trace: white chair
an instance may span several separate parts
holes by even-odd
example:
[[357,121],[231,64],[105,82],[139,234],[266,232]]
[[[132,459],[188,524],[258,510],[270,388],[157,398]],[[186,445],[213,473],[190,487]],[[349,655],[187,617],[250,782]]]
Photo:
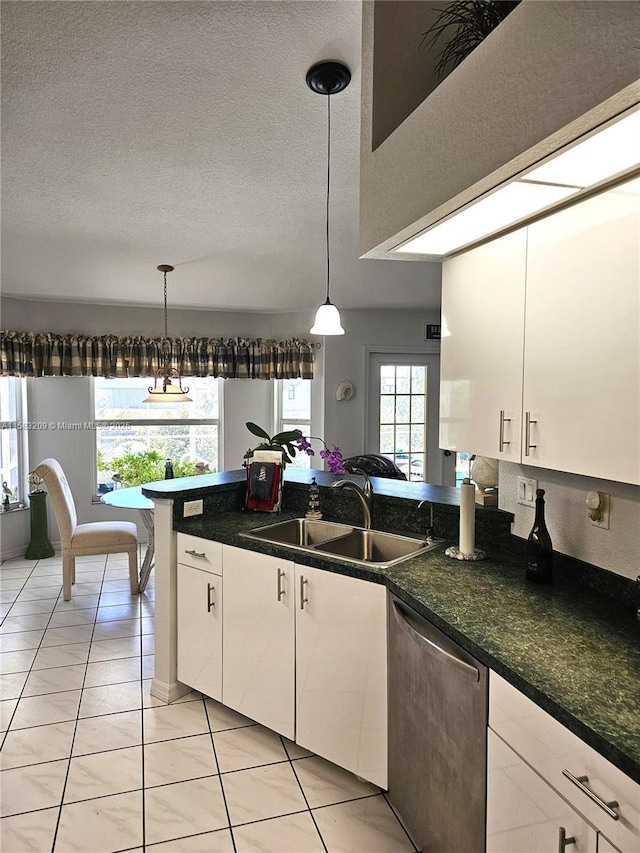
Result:
[[71,600],[71,587],[75,580],[75,558],[79,556],[97,554],[127,553],[129,560],[129,574],[131,595],[139,593],[137,542],[137,528],[134,523],[121,521],[108,521],[77,524],[77,514],[72,494],[64,472],[58,461],[51,457],[42,461],[35,469],[35,473],[45,481],[61,536],[63,569],[63,596],[65,601]]

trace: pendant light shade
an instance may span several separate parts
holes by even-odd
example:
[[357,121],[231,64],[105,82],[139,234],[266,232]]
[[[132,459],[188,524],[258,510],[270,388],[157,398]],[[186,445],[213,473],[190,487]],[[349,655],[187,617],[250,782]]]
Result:
[[309,333],[326,336],[329,335],[341,335],[346,333],[342,326],[339,312],[335,305],[333,305],[327,296],[326,302],[317,309],[314,323]]
[[147,403],[159,403],[168,404],[173,403],[192,402],[191,398],[187,396],[189,389],[188,387],[183,388],[179,371],[169,365],[171,356],[168,335],[167,312],[167,273],[173,271],[174,267],[170,265],[160,265],[156,268],[163,273],[164,279],[164,340],[163,344],[164,356],[164,365],[155,372],[154,385],[148,388],[149,394],[142,402]]
[[342,326],[338,309],[330,300],[330,246],[329,231],[330,189],[331,137],[331,116],[330,107],[331,95],[336,94],[344,90],[350,82],[351,76],[349,69],[342,63],[329,61],[316,64],[307,72],[306,81],[310,89],[315,93],[327,96],[327,178],[326,201],[326,301],[317,310],[314,323],[309,333],[326,336],[346,334]]

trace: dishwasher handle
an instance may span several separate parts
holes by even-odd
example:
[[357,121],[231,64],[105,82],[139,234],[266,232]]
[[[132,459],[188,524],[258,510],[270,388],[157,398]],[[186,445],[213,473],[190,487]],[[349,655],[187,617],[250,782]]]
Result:
[[417,620],[413,620],[409,614],[394,599],[393,604],[393,612],[397,623],[401,630],[419,642],[426,644],[430,650],[445,657],[449,663],[457,668],[461,673],[471,677],[474,681],[479,682],[481,676],[480,672],[477,668],[463,660],[454,654],[444,649],[432,640],[427,637],[418,629]]

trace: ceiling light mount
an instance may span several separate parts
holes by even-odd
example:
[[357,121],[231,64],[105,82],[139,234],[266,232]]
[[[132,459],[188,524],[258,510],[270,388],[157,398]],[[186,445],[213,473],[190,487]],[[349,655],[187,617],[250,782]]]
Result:
[[307,73],[306,78],[307,85],[314,93],[327,96],[327,175],[326,198],[326,302],[317,309],[314,324],[310,330],[310,334],[327,335],[341,335],[345,333],[344,329],[341,324],[339,311],[330,301],[330,250],[329,227],[330,194],[331,150],[331,95],[342,92],[348,85],[351,79],[350,69],[342,63],[335,61],[323,61],[312,66]]
[[314,93],[325,95],[332,95],[341,92],[349,85],[351,78],[351,73],[348,67],[342,63],[335,61],[322,61],[311,67],[307,73],[306,80],[308,86]]

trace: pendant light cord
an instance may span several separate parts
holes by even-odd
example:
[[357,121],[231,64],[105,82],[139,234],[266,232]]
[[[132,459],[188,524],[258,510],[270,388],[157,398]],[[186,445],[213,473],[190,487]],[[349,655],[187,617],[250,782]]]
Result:
[[168,338],[168,331],[167,308],[167,272],[168,271],[164,270],[164,321],[165,343]]
[[331,95],[327,94],[327,101],[328,112],[327,125],[327,180],[326,203],[326,257],[327,279],[327,302],[330,302],[329,294],[330,276],[329,225],[330,195],[330,172],[331,150],[331,114],[330,105]]

